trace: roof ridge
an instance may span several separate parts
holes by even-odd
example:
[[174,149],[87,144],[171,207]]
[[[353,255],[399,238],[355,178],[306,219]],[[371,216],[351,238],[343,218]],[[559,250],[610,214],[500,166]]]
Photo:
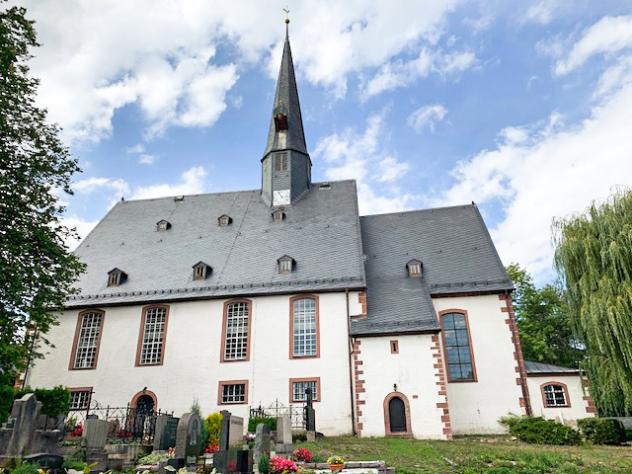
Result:
[[416,209],[412,209],[400,211],[384,213],[370,214],[359,216],[362,218],[371,217],[394,216],[394,215],[409,214],[425,212],[430,212],[440,210],[452,209],[461,208],[477,208],[476,204],[464,204],[460,205],[443,206],[430,208]]

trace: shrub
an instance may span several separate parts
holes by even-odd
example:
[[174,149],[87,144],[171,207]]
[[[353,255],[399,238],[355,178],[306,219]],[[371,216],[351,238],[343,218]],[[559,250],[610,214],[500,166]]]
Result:
[[269,457],[265,454],[260,457],[259,461],[258,466],[259,473],[264,474],[269,474],[270,467],[269,464]]
[[552,420],[547,420],[541,417],[520,417],[513,416],[501,418],[500,422],[508,427],[510,434],[522,441],[532,444],[571,445],[576,445],[580,443],[581,438],[578,432],[572,428]]
[[64,461],[62,466],[65,470],[69,470],[70,469],[78,471],[82,471],[87,467],[87,463],[74,459],[68,459]]
[[9,385],[0,385],[0,424],[6,421],[11,410],[14,397],[14,389]]
[[585,418],[578,421],[578,427],[580,431],[589,442],[596,444],[618,445],[626,441],[626,434],[624,426],[619,420],[599,418]]
[[205,420],[204,419],[204,424],[207,435],[206,445],[219,445],[219,441],[221,429],[223,414],[216,412],[207,416]]
[[14,468],[9,471],[13,474],[39,474],[40,468],[38,464],[34,464],[30,463],[22,462],[19,460],[17,460]]
[[60,385],[50,389],[34,389],[27,387],[15,392],[14,399],[18,399],[29,393],[34,393],[38,401],[42,402],[42,414],[52,417],[55,417],[59,415],[65,415],[69,412],[70,392],[64,387]]
[[276,431],[277,426],[276,425],[276,418],[264,416],[258,416],[249,418],[248,427],[248,432],[255,432],[257,424],[263,424],[268,425],[271,431]]
[[297,470],[297,466],[295,462],[289,459],[277,456],[273,456],[269,462],[269,469],[270,473],[275,474],[286,474],[298,471]]
[[312,462],[313,456],[310,450],[306,448],[299,448],[295,450],[294,450],[292,454],[292,456],[296,461],[307,462]]

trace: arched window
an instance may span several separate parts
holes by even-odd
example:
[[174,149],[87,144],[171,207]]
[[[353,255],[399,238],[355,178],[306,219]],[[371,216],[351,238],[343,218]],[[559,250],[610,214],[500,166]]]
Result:
[[319,357],[319,326],[318,299],[314,296],[304,297],[294,297],[290,299],[290,333],[291,337],[290,346],[290,357]]
[[558,382],[549,382],[541,386],[544,407],[549,408],[569,407],[570,405],[567,387],[565,384]]
[[96,368],[98,357],[104,317],[104,312],[100,310],[88,310],[79,313],[71,355],[70,369],[92,369]]
[[154,365],[163,365],[169,307],[165,305],[146,306],[143,310],[141,321],[140,336],[137,351],[136,366]]
[[249,340],[250,332],[251,302],[248,300],[239,300],[226,303],[224,307],[224,314],[221,362],[238,361],[245,361],[249,360],[250,348]]
[[440,313],[443,341],[449,382],[476,382],[476,373],[473,356],[469,327],[466,313],[449,310]]

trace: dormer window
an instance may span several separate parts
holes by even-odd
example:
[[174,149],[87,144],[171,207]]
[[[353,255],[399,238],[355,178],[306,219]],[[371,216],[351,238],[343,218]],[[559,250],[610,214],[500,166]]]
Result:
[[274,159],[275,171],[287,171],[288,167],[288,154],[285,152],[281,153],[279,153],[274,156]]
[[286,215],[283,209],[277,209],[272,212],[272,218],[273,222],[279,222],[283,221],[286,217]]
[[406,265],[409,278],[410,277],[421,277],[422,273],[422,262],[418,260],[414,259],[412,259]]
[[278,105],[273,112],[273,116],[275,125],[276,132],[288,130],[287,112],[286,108],[282,105]]
[[171,223],[163,219],[156,223],[156,231],[166,231],[170,229],[171,227]]
[[278,264],[278,270],[280,274],[290,273],[294,270],[296,261],[291,257],[287,255],[284,255],[277,260]]
[[193,265],[193,280],[205,280],[211,275],[212,271],[212,267],[201,261]]
[[110,287],[118,286],[124,283],[127,279],[127,274],[118,268],[114,268],[108,272],[108,281],[107,286]]
[[232,224],[232,220],[233,221],[231,217],[225,214],[224,214],[219,217],[218,218],[218,225],[222,227],[228,226],[228,225]]

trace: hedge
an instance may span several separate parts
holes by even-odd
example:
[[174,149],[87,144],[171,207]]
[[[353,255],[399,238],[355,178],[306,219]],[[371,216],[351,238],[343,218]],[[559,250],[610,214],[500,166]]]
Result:
[[38,401],[42,402],[42,414],[52,417],[55,417],[59,415],[65,415],[69,412],[70,395],[69,391],[64,387],[60,385],[50,389],[31,389],[30,387],[26,387],[15,392],[14,399],[18,399],[29,393],[34,393]]
[[277,426],[277,422],[276,418],[263,416],[256,416],[250,418],[248,424],[248,432],[255,433],[257,424],[263,424],[268,425],[271,431],[276,431]]
[[522,441],[532,444],[573,445],[581,444],[581,437],[579,432],[570,427],[557,422],[553,420],[547,420],[541,417],[522,417],[513,416],[503,418],[499,421],[508,427],[510,434]]
[[597,418],[585,418],[578,421],[578,428],[588,442],[595,444],[618,445],[626,441],[626,431],[621,421],[613,419]]

